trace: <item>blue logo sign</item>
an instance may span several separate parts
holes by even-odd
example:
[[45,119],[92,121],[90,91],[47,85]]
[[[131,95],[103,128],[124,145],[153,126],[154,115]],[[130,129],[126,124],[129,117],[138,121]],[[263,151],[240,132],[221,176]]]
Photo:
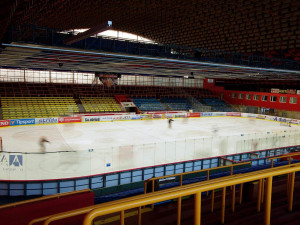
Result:
[[23,165],[23,156],[21,155],[9,155],[9,166],[13,166],[12,165],[16,167],[24,166]]
[[10,126],[25,125],[35,124],[35,119],[14,119],[10,120]]
[[36,124],[45,124],[58,123],[58,118],[39,118],[41,119],[36,119]]
[[201,112],[201,117],[208,117],[212,116],[212,113],[210,112],[203,112],[202,114]]

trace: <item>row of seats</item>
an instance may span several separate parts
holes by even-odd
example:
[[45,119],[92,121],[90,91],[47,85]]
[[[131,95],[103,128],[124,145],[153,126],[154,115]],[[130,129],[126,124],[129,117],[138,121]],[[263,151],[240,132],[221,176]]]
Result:
[[137,107],[142,111],[160,111],[167,110],[167,107],[158,100],[154,98],[132,98],[132,100]]
[[172,110],[183,110],[187,111],[193,108],[191,104],[186,100],[188,99],[178,98],[162,98],[161,100],[165,103],[166,103],[168,107]]
[[[51,117],[71,115],[73,113],[78,113],[79,111],[74,99],[71,97],[2,97],[1,100],[3,119],[29,118],[40,117]],[[218,99],[202,99],[205,105],[193,98],[188,99],[182,98],[162,98],[160,102],[157,98],[132,98],[132,100],[137,107],[142,111],[154,111],[177,110],[182,110],[187,111],[191,109],[194,111],[211,111],[210,109],[217,111],[234,111],[231,107],[224,102]],[[113,97],[84,97],[80,98],[83,108],[80,112],[121,112],[122,108]]]
[[60,116],[64,116],[79,112],[77,105],[72,97],[2,97],[1,100],[3,119],[29,118],[48,117]]
[[213,99],[202,99],[202,101],[213,109],[214,111],[225,112],[230,111],[228,112],[235,111],[232,107],[223,101],[219,99],[215,98],[211,98]]
[[122,110],[120,106],[117,102],[113,97],[85,97],[80,99],[83,106],[86,112],[121,112]]

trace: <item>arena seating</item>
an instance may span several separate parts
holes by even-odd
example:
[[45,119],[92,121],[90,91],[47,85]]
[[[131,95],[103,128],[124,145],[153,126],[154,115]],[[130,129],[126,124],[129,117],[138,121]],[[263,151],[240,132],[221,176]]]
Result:
[[78,112],[78,108],[73,98],[71,97],[2,97],[1,100],[3,119],[29,118],[53,117],[54,116],[66,116]]
[[80,99],[84,108],[86,111],[87,112],[118,112],[122,111],[122,110],[120,106],[113,97],[84,97]]
[[191,104],[186,100],[188,99],[180,98],[162,98],[161,100],[165,103],[166,103],[168,107],[172,110],[183,110],[187,111],[191,109],[192,109],[192,108]]
[[[174,110],[187,110],[192,109],[199,112],[204,111],[209,111],[212,109],[206,105],[200,103],[199,99],[206,99],[215,98],[212,92],[205,89],[188,87],[142,86],[119,85],[113,88],[104,87],[100,85],[96,86],[92,86],[88,84],[74,84],[52,83],[35,83],[13,82],[0,83],[0,94],[3,110],[3,119],[7,119],[39,117],[60,116],[69,115],[73,112],[119,112],[123,110],[120,107],[113,96],[124,95],[134,99],[135,104],[143,111]],[[162,104],[158,99],[164,99],[166,104]],[[214,110],[217,110],[218,105],[214,104]],[[224,112],[224,103],[220,104]],[[208,99],[208,105],[212,102]],[[71,100],[68,103],[67,99]],[[74,104],[78,104],[78,107]]]
[[228,111],[232,112],[230,111],[235,111],[231,106],[227,104],[223,101],[219,99],[215,98],[210,98],[212,99],[202,99],[203,102],[209,106],[211,106],[212,109],[216,111],[220,111],[224,112]]
[[195,98],[189,98],[189,102],[192,104],[192,108],[194,112],[207,112],[211,111],[211,107],[201,103],[200,101]]
[[161,103],[161,102],[154,98],[132,98],[132,100],[137,107],[142,111],[154,111],[167,110],[166,106]]

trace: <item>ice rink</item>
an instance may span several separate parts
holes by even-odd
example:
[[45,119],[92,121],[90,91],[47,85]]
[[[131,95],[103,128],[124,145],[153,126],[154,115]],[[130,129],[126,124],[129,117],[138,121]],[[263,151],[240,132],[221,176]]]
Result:
[[[252,119],[233,117],[208,117],[204,118],[175,119],[170,128],[166,119],[129,121],[97,122],[66,124],[39,125],[11,127],[0,129],[0,135],[3,140],[3,145],[4,151],[13,152],[40,152],[39,140],[44,135],[50,142],[50,144],[46,143],[46,152],[69,151],[86,151],[90,149],[97,151],[114,147],[151,144],[156,143],[181,141],[187,139],[203,139],[212,138],[214,141],[226,139],[230,137],[237,141],[246,139],[261,138],[267,138],[285,131],[300,131],[300,127],[293,125],[292,127],[282,126],[277,122],[256,119]],[[220,154],[228,154],[237,153],[232,151],[232,147],[236,142],[234,143],[227,143],[231,146],[222,146],[226,149]]]
[[[3,150],[7,152],[32,153],[26,154],[27,170],[26,175],[32,179],[67,177],[76,177],[137,168],[209,157],[253,151],[300,144],[300,127],[296,125],[289,126],[282,126],[277,122],[255,119],[232,117],[204,117],[200,118],[189,118],[175,119],[170,128],[167,119],[99,122],[94,122],[67,124],[39,125],[11,127],[0,129],[0,135],[3,141]],[[46,154],[41,153],[39,141],[43,135],[51,142],[46,144]],[[29,165],[32,160],[40,170],[40,174],[32,176],[35,166]]]

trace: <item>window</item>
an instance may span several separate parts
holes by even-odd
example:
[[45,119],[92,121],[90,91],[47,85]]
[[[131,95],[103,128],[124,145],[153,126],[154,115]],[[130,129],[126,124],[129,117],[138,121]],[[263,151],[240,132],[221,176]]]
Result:
[[232,93],[232,98],[236,98],[236,93]]
[[290,97],[289,103],[292,104],[296,104],[297,102],[297,97]]
[[279,101],[281,102],[279,103],[286,103],[287,99],[287,97],[283,96],[281,96]]
[[246,97],[247,100],[251,100],[252,95],[251,94],[247,94]]
[[262,101],[267,101],[268,100],[268,96],[264,95],[262,97]]
[[240,93],[239,95],[239,99],[244,99],[244,94]]
[[270,102],[271,101],[272,102],[276,102],[277,101],[277,97],[275,96],[271,96]]
[[260,101],[259,100],[259,95],[254,95],[254,100]]

